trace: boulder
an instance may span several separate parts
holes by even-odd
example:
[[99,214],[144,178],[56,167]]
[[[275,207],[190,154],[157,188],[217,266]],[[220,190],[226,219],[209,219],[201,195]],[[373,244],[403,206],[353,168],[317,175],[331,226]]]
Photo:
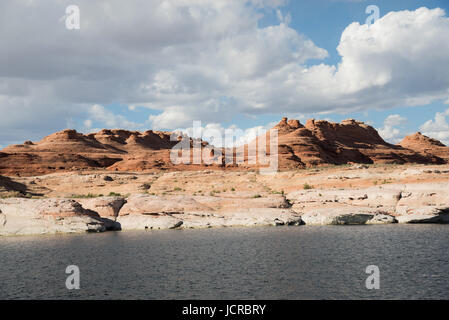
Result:
[[336,203],[336,205],[345,204],[353,206],[374,207],[374,208],[383,207],[395,207],[399,199],[400,199],[402,187],[398,185],[386,187],[373,187],[362,189],[350,189],[340,190],[336,189],[320,190],[304,190],[292,192],[286,195],[288,200],[292,205],[294,209],[301,209],[310,206],[314,206],[318,204],[327,204]]
[[394,217],[382,211],[367,207],[341,207],[337,208],[322,208],[312,209],[302,214],[301,218],[306,225],[353,225],[376,224],[382,224],[395,223],[396,221]]
[[115,220],[124,204],[127,202],[123,197],[98,197],[100,198],[82,199],[76,200],[85,208],[96,212],[102,217],[111,218]]
[[101,232],[106,230],[105,222],[101,219],[97,213],[84,209],[77,201],[66,199],[33,199],[12,198],[0,200],[0,235],[50,234],[57,233]]
[[449,209],[446,205],[445,207],[427,206],[411,209],[405,206],[401,206],[397,208],[397,214],[396,218],[399,223],[449,223]]
[[156,196],[144,194],[135,194],[128,197],[127,202],[120,211],[120,216],[139,214],[143,214],[147,215],[149,214],[172,213],[182,213],[188,211],[209,211],[212,209],[196,201],[193,197],[181,195],[160,196]]
[[170,215],[153,215],[135,214],[130,215],[120,216],[116,220],[120,225],[122,230],[143,230],[150,229],[148,230],[170,229],[174,229],[180,227],[184,222],[178,218],[174,217]]

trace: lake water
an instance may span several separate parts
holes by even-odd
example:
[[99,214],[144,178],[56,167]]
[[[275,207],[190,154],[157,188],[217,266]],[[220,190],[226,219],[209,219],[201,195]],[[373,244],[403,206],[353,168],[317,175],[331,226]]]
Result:
[[[420,299],[447,299],[449,292],[449,225],[385,225],[381,226],[322,226],[235,228],[157,231],[115,232],[97,234],[9,237],[0,237],[0,299],[182,299],[397,299],[401,298]],[[364,282],[368,276],[365,272],[367,265],[377,265],[380,270],[380,290],[367,290]],[[65,284],[67,275],[65,271],[68,265],[77,265],[80,270],[80,290],[67,290]]]

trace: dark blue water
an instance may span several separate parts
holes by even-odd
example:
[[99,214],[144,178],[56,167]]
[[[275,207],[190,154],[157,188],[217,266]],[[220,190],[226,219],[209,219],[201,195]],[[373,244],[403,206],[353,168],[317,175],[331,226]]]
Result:
[[[321,299],[447,299],[449,292],[449,225],[386,225],[382,226],[316,226],[249,228],[225,228],[217,229],[123,232],[95,234],[21,237],[0,237],[0,299],[48,299],[52,298],[77,299]],[[65,286],[66,277],[65,270],[68,265],[77,265],[80,269],[80,290],[68,290]],[[380,270],[380,290],[369,290],[365,288],[366,270],[367,265],[377,265]]]

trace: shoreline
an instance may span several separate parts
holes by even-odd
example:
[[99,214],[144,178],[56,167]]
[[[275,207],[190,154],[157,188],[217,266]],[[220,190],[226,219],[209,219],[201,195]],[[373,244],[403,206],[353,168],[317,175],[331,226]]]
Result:
[[291,226],[285,225],[281,226],[267,225],[258,225],[250,226],[236,225],[232,226],[210,227],[176,228],[178,229],[139,229],[117,230],[112,230],[100,232],[79,232],[65,233],[61,232],[57,233],[31,234],[20,234],[0,235],[0,241],[3,239],[23,239],[28,237],[33,238],[57,237],[84,236],[106,235],[115,233],[120,234],[130,234],[132,233],[147,234],[151,233],[156,234],[160,232],[176,232],[205,230],[244,229],[273,229],[273,230],[281,228],[282,229],[286,228],[291,229],[312,228],[317,229],[327,227],[343,228],[354,227],[367,228],[379,226],[388,226],[392,228],[397,228],[413,226],[447,226],[449,223],[392,223],[388,224],[361,224],[331,225],[309,225]]
[[449,187],[449,166],[362,166],[358,165],[298,171],[280,172],[273,176],[266,176],[251,172],[232,172],[226,173],[210,171],[194,172],[171,172],[158,174],[138,173],[72,173],[10,179],[13,184],[22,186],[31,196],[19,198],[9,196],[12,191],[0,192],[0,236],[13,235],[97,232],[116,230],[144,230],[185,229],[240,226],[244,227],[292,225],[347,225],[413,223],[449,223],[449,196],[445,192]]

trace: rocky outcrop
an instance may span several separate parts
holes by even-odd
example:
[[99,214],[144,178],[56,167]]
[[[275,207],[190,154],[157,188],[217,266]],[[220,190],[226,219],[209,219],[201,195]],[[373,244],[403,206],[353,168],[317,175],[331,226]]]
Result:
[[398,208],[403,210],[398,210],[396,214],[400,214],[396,218],[399,223],[449,223],[449,210],[448,206],[443,206],[439,207],[435,206],[425,206],[427,207],[413,208]]
[[[0,151],[0,174],[12,176],[32,176],[58,172],[76,171],[92,169],[105,169],[113,171],[184,170],[203,170],[207,167],[222,170],[244,170],[257,168],[263,166],[259,158],[254,164],[249,160],[255,160],[248,150],[257,144],[263,136],[238,149],[220,149],[222,155],[210,150],[208,160],[215,160],[209,164],[205,159],[199,164],[173,164],[170,159],[170,152],[182,137],[170,132],[154,131],[150,130],[141,132],[116,129],[112,130],[106,129],[87,135],[68,129],[50,135],[38,142],[27,141],[22,144],[9,146]],[[382,163],[408,164],[406,163],[440,164],[449,162],[448,148],[430,140],[426,140],[419,136],[407,138],[399,145],[393,145],[385,142],[374,128],[362,122],[350,119],[337,123],[321,120],[309,119],[304,126],[298,120],[283,118],[274,128],[278,130],[278,150],[269,150],[269,133],[266,134],[267,149],[270,155],[277,155],[280,169],[284,170],[330,164],[360,163],[365,164]],[[185,137],[187,145],[204,148],[210,147],[207,142],[201,141],[197,144],[193,139]],[[243,157],[243,163],[226,164],[225,158],[231,159]],[[189,157],[192,163],[193,152]]]
[[100,197],[98,198],[82,199],[78,199],[78,202],[86,209],[94,212],[98,214],[105,227],[109,231],[117,231],[123,229],[118,221],[117,223],[117,218],[119,215],[120,210],[127,201],[122,197]]
[[213,209],[198,202],[193,197],[180,195],[166,196],[157,196],[142,194],[137,194],[129,197],[126,204],[123,207],[120,213],[120,216],[139,214],[148,215],[154,215],[164,213],[172,214],[188,212],[203,212],[213,210]]
[[449,183],[421,183],[423,184],[387,185],[355,190],[308,190],[292,192],[287,195],[287,199],[293,204],[292,208],[300,213],[305,224],[362,224],[385,223],[449,223],[449,197],[445,192],[449,187]]
[[84,232],[99,232],[109,230],[181,229],[241,226],[284,225],[357,225],[399,223],[449,223],[449,197],[446,192],[449,188],[449,181],[436,183],[386,184],[366,188],[350,189],[315,189],[291,191],[285,196],[281,194],[250,196],[246,193],[232,193],[212,196],[198,195],[165,195],[133,194],[126,199],[122,197],[102,197],[76,200],[59,198],[37,199],[9,198],[0,200],[0,235],[9,235]]
[[189,212],[173,214],[166,213],[154,214],[151,215],[139,214],[120,216],[117,220],[121,225],[122,230],[167,229],[205,228],[243,226],[247,227],[260,226],[300,225],[302,222],[300,215],[292,210],[288,209],[257,208],[245,209],[235,211],[221,212],[212,211],[199,213],[197,212]]
[[7,196],[8,194],[15,193],[19,193],[23,195],[26,194],[27,188],[24,184],[19,183],[8,177],[2,176],[0,176],[0,196]]
[[8,146],[2,150],[3,154],[0,166],[0,172],[9,175],[20,175],[24,176],[45,174],[53,172],[61,172],[82,170],[96,168],[106,168],[110,167],[114,170],[121,167],[113,167],[116,162],[123,161],[132,161],[137,157],[145,160],[152,166],[125,168],[137,171],[150,168],[159,160],[164,164],[169,164],[169,151],[176,141],[170,141],[170,133],[148,131],[143,133],[134,131],[120,130],[103,130],[99,132],[86,135],[68,129],[50,135],[35,143],[28,141],[24,144]]
[[428,154],[436,156],[441,158],[449,162],[449,148],[441,142],[435,139],[428,137],[424,135],[419,132],[411,135],[406,136],[399,144],[401,146],[405,148],[412,149],[420,152],[424,154]]
[[98,197],[100,198],[80,199],[76,200],[81,204],[83,208],[93,211],[99,214],[101,217],[113,219],[115,220],[118,216],[120,211],[123,206],[127,201],[122,197]]
[[446,162],[440,157],[415,150],[412,145],[406,147],[389,144],[383,140],[374,128],[362,122],[351,119],[345,120],[340,123],[312,119],[308,120],[304,126],[296,122],[288,121],[284,118],[276,127],[279,131],[279,139],[280,167],[293,167],[298,163],[307,166],[330,164],[362,163],[366,164],[379,163],[394,163],[399,164],[412,163],[441,164]]
[[301,225],[301,217],[291,209],[286,208],[286,202],[283,197],[257,198],[248,198],[200,196],[180,196],[160,197],[141,194],[131,196],[123,207],[117,220],[123,230],[136,229],[161,229],[194,228],[226,227],[235,226],[288,225]]
[[330,210],[329,208],[320,208],[306,210],[306,212],[300,216],[306,225],[353,225],[376,224],[382,224],[395,223],[396,221],[394,217],[381,210],[367,207],[334,207]]
[[100,217],[97,213],[83,208],[80,204],[73,200],[63,199],[33,199],[12,198],[0,200],[0,235],[48,234],[59,233],[101,232],[106,230],[105,222]]

